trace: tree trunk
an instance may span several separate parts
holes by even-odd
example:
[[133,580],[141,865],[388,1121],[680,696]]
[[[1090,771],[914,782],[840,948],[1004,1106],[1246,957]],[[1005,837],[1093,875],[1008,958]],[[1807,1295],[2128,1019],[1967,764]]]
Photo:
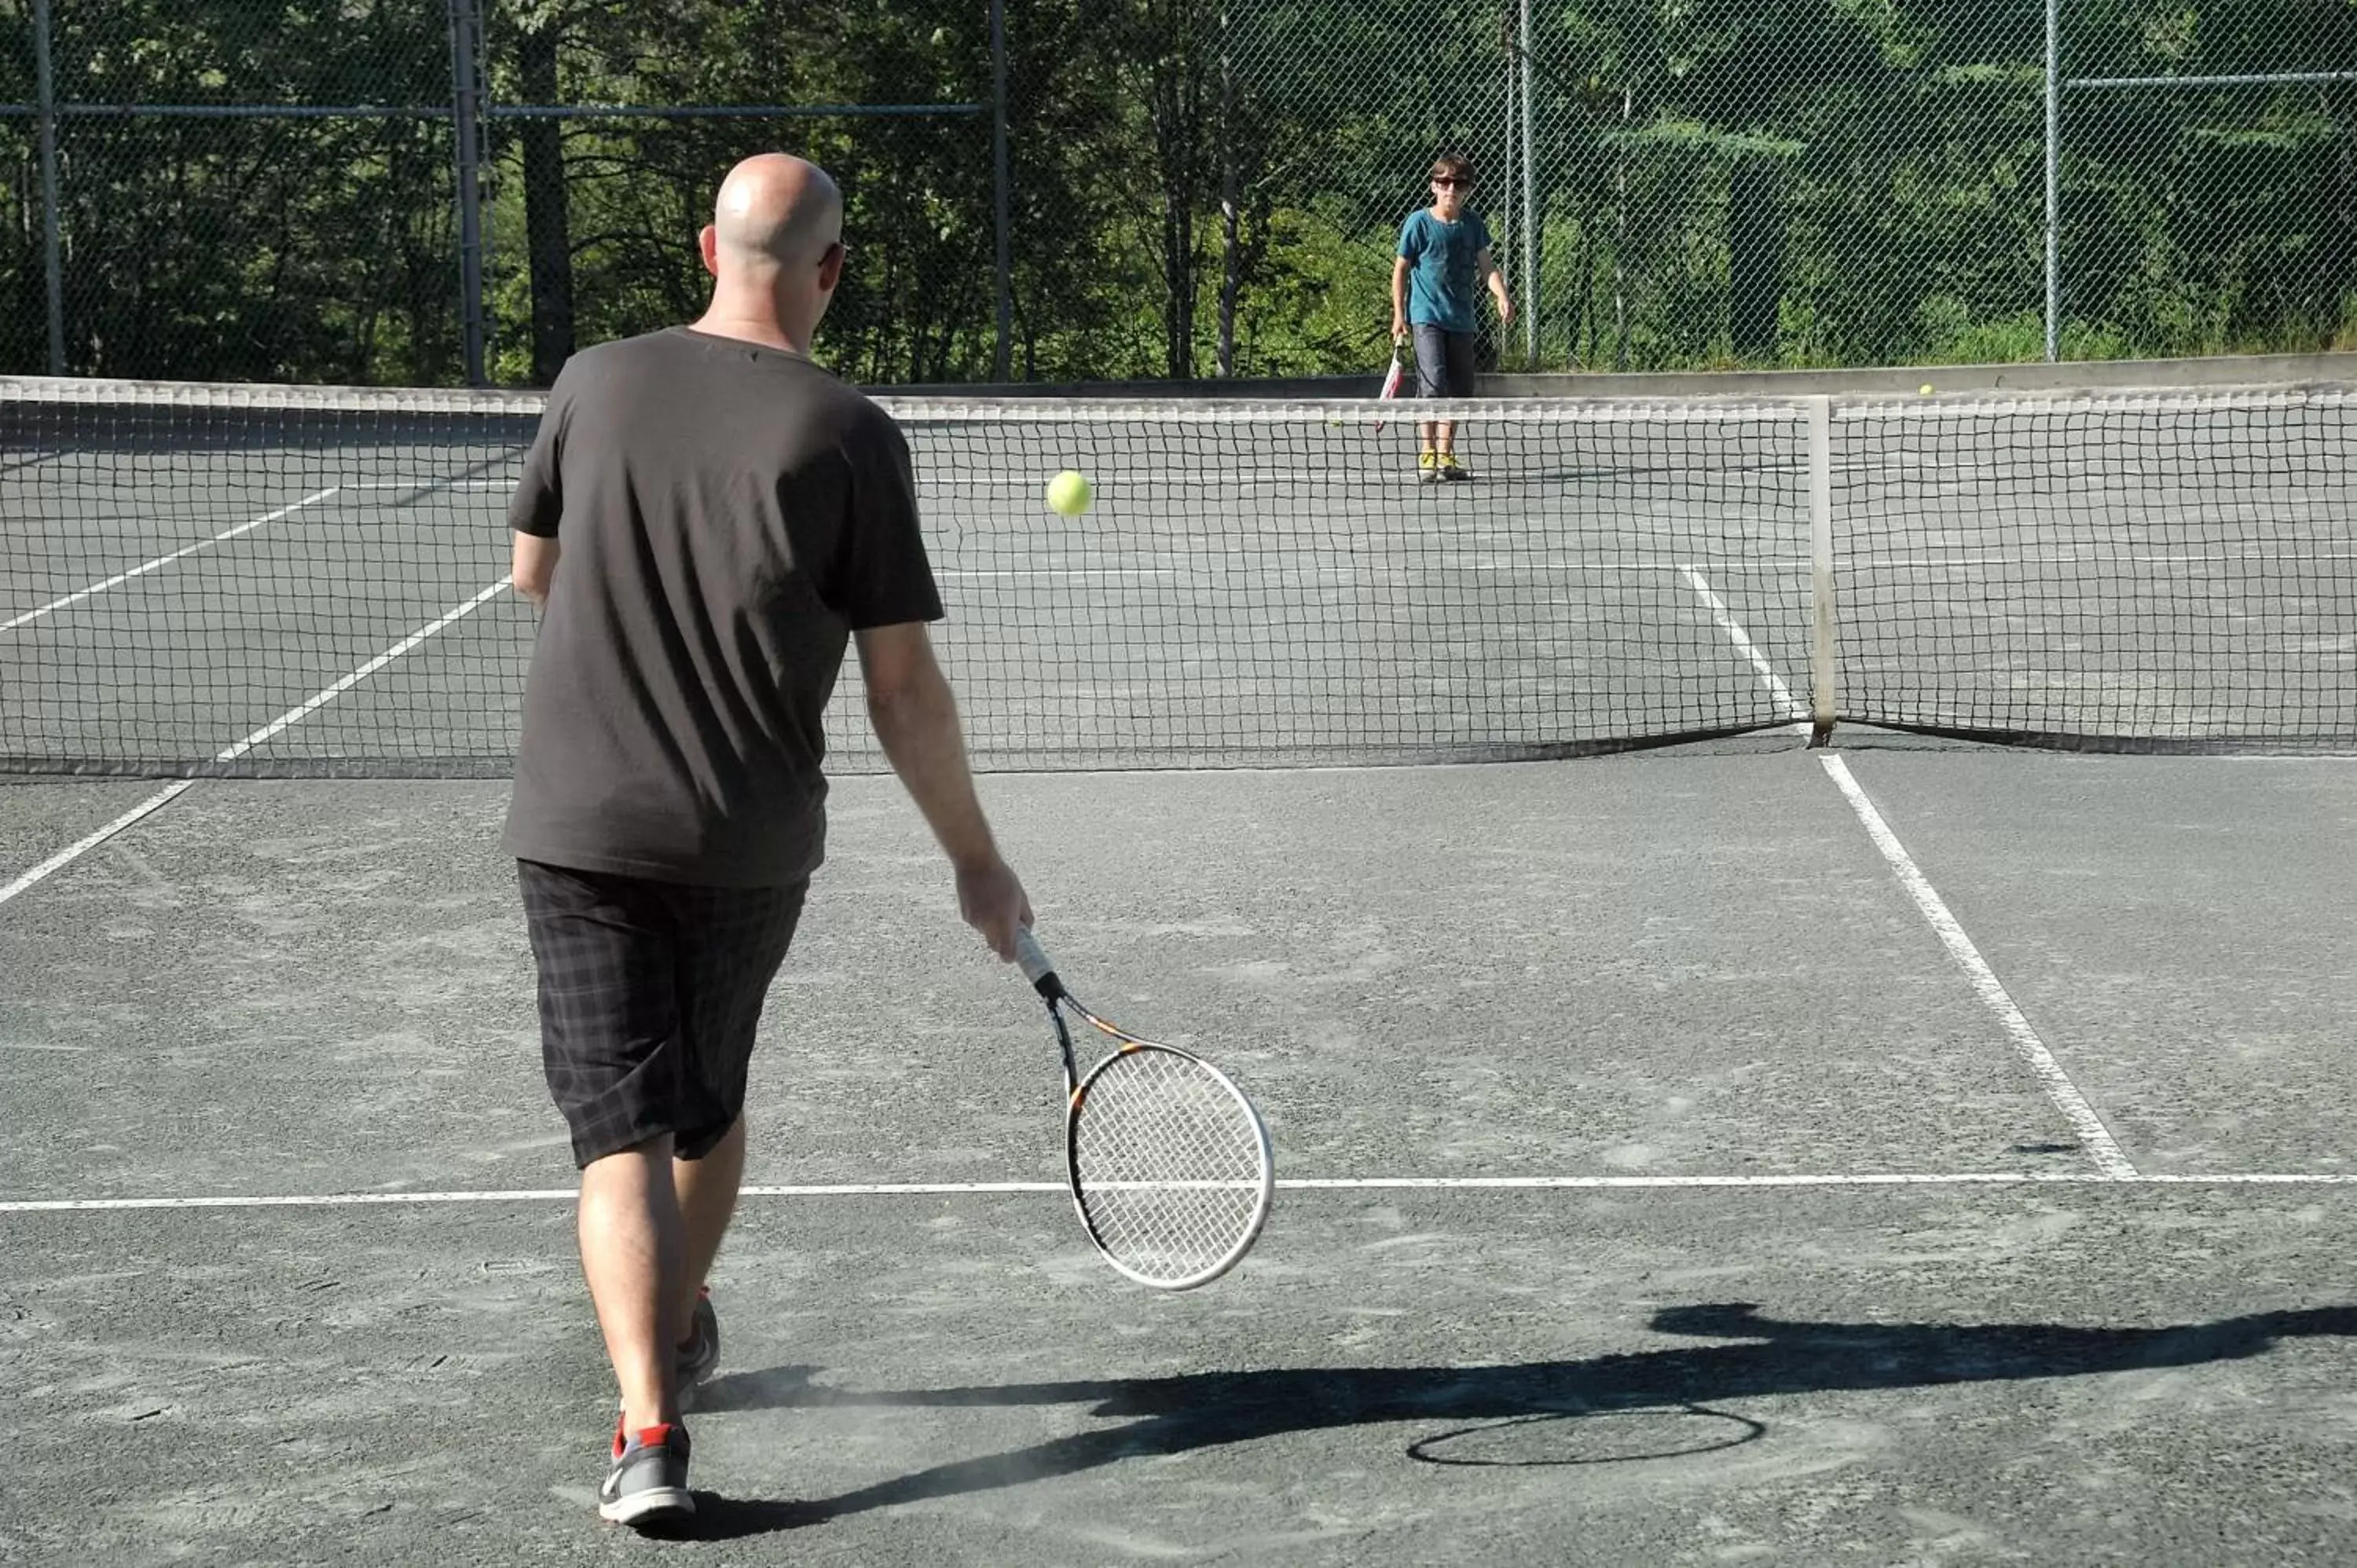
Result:
[[[533,384],[549,386],[575,349],[575,318],[568,200],[560,120],[534,119],[519,122],[525,201],[532,315]],[[559,26],[554,19],[522,33],[518,59],[520,87],[527,102],[560,102],[557,66]]]
[[1769,159],[1744,156],[1734,161],[1730,171],[1728,231],[1730,267],[1729,330],[1734,352],[1738,359],[1772,361],[1776,356],[1783,235],[1778,199],[1776,166]]
[[[1629,367],[1630,341],[1629,301],[1627,295],[1626,253],[1629,242],[1629,225],[1627,152],[1625,142],[1615,147],[1616,212],[1612,273],[1615,327],[1615,371],[1626,371]],[[1633,117],[1633,91],[1624,88],[1621,118],[1624,132]]]

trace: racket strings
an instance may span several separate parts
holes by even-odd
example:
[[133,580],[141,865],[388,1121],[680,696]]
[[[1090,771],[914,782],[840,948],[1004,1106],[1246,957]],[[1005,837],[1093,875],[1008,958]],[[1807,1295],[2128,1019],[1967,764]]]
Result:
[[1202,1065],[1173,1053],[1150,1049],[1127,1052],[1108,1063],[1089,1086],[1073,1125],[1073,1163],[1082,1212],[1104,1251],[1135,1272],[1157,1280],[1187,1279],[1220,1263],[1254,1233],[1265,1197],[1264,1147],[1256,1125],[1223,1081]]

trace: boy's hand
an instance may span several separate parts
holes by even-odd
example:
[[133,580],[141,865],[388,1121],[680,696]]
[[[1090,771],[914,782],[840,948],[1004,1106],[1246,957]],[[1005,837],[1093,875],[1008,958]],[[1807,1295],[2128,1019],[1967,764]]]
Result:
[[1498,304],[1499,318],[1501,325],[1511,325],[1515,317],[1515,308],[1510,297],[1501,297]]
[[1395,312],[1392,325],[1392,338],[1395,346],[1404,343],[1408,334],[1407,325],[1404,313]]

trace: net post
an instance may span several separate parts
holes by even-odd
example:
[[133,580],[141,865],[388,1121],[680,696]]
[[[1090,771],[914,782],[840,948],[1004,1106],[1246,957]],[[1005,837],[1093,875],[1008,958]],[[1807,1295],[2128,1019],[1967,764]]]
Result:
[[1804,399],[1807,425],[1812,577],[1811,748],[1829,746],[1836,714],[1835,553],[1831,451],[1831,399],[1827,395]]

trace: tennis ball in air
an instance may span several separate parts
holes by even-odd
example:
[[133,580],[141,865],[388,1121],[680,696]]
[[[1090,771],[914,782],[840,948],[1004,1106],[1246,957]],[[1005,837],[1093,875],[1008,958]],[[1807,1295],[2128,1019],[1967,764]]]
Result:
[[1919,387],[1919,394],[1927,396],[1933,394],[1934,389],[1932,383],[1925,382]]
[[1076,516],[1087,510],[1092,503],[1093,492],[1092,484],[1085,477],[1075,471],[1067,470],[1058,473],[1047,487],[1047,500],[1050,508],[1063,516]]

